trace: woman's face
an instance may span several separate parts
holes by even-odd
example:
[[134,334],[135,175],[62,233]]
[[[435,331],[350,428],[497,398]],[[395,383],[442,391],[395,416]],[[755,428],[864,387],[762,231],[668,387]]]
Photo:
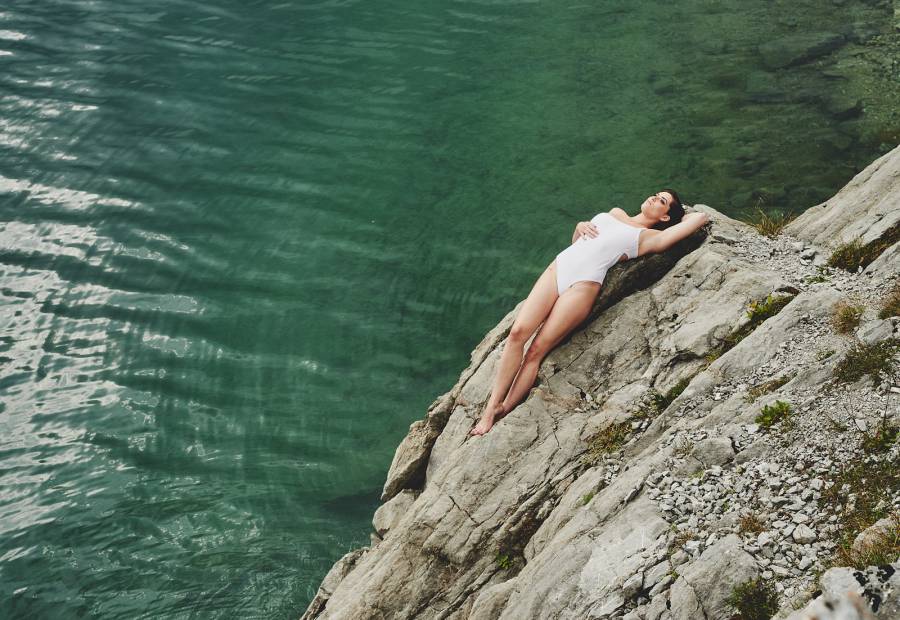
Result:
[[648,217],[655,220],[668,220],[668,213],[669,207],[673,199],[672,195],[668,192],[663,191],[649,197],[641,204],[641,212]]

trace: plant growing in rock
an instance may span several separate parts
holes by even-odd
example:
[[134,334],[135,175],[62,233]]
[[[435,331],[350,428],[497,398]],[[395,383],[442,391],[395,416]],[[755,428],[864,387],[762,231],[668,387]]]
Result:
[[865,247],[858,239],[854,239],[853,241],[841,244],[837,247],[829,258],[827,264],[832,267],[842,268],[848,271],[856,271],[864,262],[866,257],[865,252]]
[[828,266],[842,268],[852,272],[857,271],[859,267],[866,267],[880,256],[882,252],[900,239],[900,224],[896,224],[878,239],[868,244],[863,244],[859,238],[850,242],[839,245],[828,260]]
[[589,464],[596,464],[603,457],[608,454],[615,452],[623,446],[631,434],[631,426],[630,421],[611,424],[596,434],[588,440],[588,448],[584,458],[585,462]]
[[777,237],[785,226],[796,218],[795,214],[786,215],[779,211],[772,211],[770,215],[757,204],[753,214],[745,221],[756,229],[762,235],[772,238]]
[[763,322],[779,313],[794,298],[795,294],[785,295],[779,295],[769,294],[764,301],[752,301],[747,310],[748,322],[736,330],[725,336],[718,347],[705,355],[708,365],[735,346],[750,334]]
[[883,299],[878,315],[879,318],[884,319],[894,316],[900,316],[900,281],[894,285],[894,286],[890,293]]
[[777,314],[793,299],[794,295],[775,295],[769,294],[766,299],[760,302],[752,301],[747,311],[747,315],[754,327],[769,318]]
[[831,274],[830,270],[825,266],[820,265],[816,267],[817,272],[816,275],[811,276],[807,276],[805,279],[806,283],[810,284],[828,282]]
[[740,620],[770,620],[778,610],[778,597],[773,582],[759,578],[735,586],[727,600],[728,604],[735,610]]
[[850,332],[858,327],[864,310],[864,306],[847,303],[846,301],[839,301],[834,306],[832,310],[831,322],[834,329],[837,333],[846,334]]
[[872,459],[866,460],[859,458],[843,465],[829,476],[819,499],[819,509],[837,514],[840,529],[835,535],[837,550],[831,564],[835,566],[846,565],[853,554],[853,542],[858,534],[879,520],[890,514],[892,500],[900,490],[900,455],[894,454],[891,458]]
[[774,404],[765,406],[761,409],[761,413],[755,418],[755,422],[765,429],[769,429],[777,423],[787,421],[792,411],[789,403],[778,400]]
[[889,380],[896,381],[898,372],[898,364],[894,357],[900,349],[900,339],[890,338],[873,344],[857,343],[852,347],[834,369],[834,376],[837,381],[847,383],[852,383],[867,375],[871,377],[874,384],[879,387],[882,382]]
[[865,433],[862,442],[862,449],[868,453],[879,453],[888,451],[896,442],[900,432],[900,428],[888,419],[886,414],[872,433]]
[[646,393],[632,415],[632,419],[650,419],[654,418],[663,412],[686,388],[695,375],[692,375],[680,380],[663,394],[652,388]]
[[695,375],[684,378],[680,380],[666,392],[658,402],[657,405],[660,412],[664,410],[679,396],[683,393]]
[[751,403],[761,396],[775,391],[786,384],[794,378],[797,373],[790,373],[783,376],[763,383],[750,389],[748,392],[748,397]]
[[503,570],[507,570],[512,566],[512,562],[509,556],[510,555],[498,553],[496,559],[496,563],[499,568]]
[[820,362],[825,360],[832,356],[836,351],[829,349],[819,350],[816,354],[815,359]]
[[687,458],[693,452],[694,446],[694,442],[689,438],[685,436],[681,436],[676,441],[673,450],[674,455],[681,458]]
[[722,354],[722,349],[716,349],[707,353],[704,357],[705,361],[707,362],[707,366],[712,363],[719,358]]
[[583,506],[588,504],[593,498],[596,494],[593,492],[589,492],[582,497],[581,502]]
[[749,533],[758,534],[766,530],[765,523],[754,514],[748,514],[740,517],[738,529],[740,533]]
[[854,567],[860,569],[870,566],[881,566],[891,564],[900,556],[900,513],[893,513],[891,517],[891,523],[885,531],[877,532],[859,545],[852,545],[849,549],[841,545],[838,549],[835,560],[836,564]]
[[693,531],[689,529],[682,530],[678,530],[673,526],[674,535],[669,545],[668,552],[670,559],[672,555],[683,548],[687,542],[697,539],[697,534]]
[[632,420],[637,420],[652,419],[659,415],[665,407],[663,406],[663,396],[654,389],[650,389],[644,396],[632,413]]

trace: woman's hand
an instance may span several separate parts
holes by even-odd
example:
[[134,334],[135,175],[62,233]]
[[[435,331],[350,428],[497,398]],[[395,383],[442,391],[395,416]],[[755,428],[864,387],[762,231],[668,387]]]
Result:
[[583,237],[588,238],[595,238],[598,234],[598,229],[592,222],[588,221],[578,222],[575,229],[572,242],[573,243],[579,238]]

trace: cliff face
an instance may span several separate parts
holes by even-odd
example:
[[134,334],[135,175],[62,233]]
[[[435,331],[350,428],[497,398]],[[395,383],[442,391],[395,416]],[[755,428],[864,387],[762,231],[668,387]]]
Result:
[[[467,437],[489,393],[496,366],[518,306],[486,335],[454,388],[433,403],[424,420],[415,422],[396,452],[375,519],[372,545],[344,556],[328,575],[303,618],[731,618],[743,597],[782,607],[781,617],[810,600],[819,574],[829,566],[881,564],[898,560],[896,511],[900,511],[900,464],[894,424],[900,420],[898,364],[900,320],[881,307],[900,283],[900,147],[874,162],[831,200],[808,210],[774,240],[701,204],[694,207],[711,215],[710,226],[668,253],[627,262],[611,271],[591,318],[545,359],[534,391],[484,437]],[[838,596],[855,587],[882,618],[898,617],[896,563],[862,580],[833,569],[822,575],[823,596]],[[836,248],[857,240],[846,252],[861,254],[863,266],[850,271],[824,266]],[[849,323],[833,318],[844,302]]]

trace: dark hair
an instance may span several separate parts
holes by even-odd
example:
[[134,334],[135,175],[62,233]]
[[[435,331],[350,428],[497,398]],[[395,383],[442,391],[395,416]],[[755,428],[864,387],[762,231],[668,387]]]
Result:
[[670,194],[673,199],[669,206],[668,214],[669,216],[669,221],[660,221],[651,227],[653,229],[662,230],[680,223],[685,213],[681,200],[677,193],[673,190],[668,188],[663,188],[660,192],[666,192]]

